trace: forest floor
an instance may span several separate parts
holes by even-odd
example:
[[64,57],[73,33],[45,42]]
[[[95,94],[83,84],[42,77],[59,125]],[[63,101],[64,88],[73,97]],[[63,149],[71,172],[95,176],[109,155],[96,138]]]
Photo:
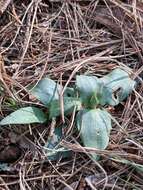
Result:
[[[0,3],[0,108],[0,120],[17,108],[22,106],[37,105],[42,108],[41,104],[29,95],[27,88],[36,83],[46,75],[56,81],[61,81],[64,86],[68,80],[70,86],[75,83],[75,75],[72,75],[73,71],[77,74],[94,75],[100,77],[119,67],[130,71],[131,76],[137,83],[136,88],[132,94],[123,102],[110,110],[118,124],[113,122],[109,145],[106,150],[102,152],[101,156],[98,162],[94,162],[90,159],[89,154],[82,146],[78,144],[80,141],[73,131],[74,123],[70,129],[70,137],[64,137],[63,146],[68,147],[72,151],[72,155],[65,159],[60,158],[55,161],[49,161],[43,152],[43,148],[49,134],[50,122],[46,125],[16,125],[1,127],[0,140],[0,190],[62,190],[88,190],[92,189],[131,190],[139,190],[143,189],[143,5],[142,1],[136,0],[60,0],[27,0],[23,1],[19,0],[1,0]],[[71,125],[72,117],[66,118],[67,130]],[[59,116],[58,121],[58,125],[62,124],[62,120]]]

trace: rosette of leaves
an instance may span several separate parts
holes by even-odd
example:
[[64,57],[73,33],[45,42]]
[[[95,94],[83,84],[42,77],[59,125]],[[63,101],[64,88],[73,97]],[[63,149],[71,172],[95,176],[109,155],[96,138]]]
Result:
[[[63,98],[63,102],[64,114],[67,115],[72,113],[75,108],[77,112],[76,121],[76,125],[78,130],[80,134],[81,139],[84,146],[89,147],[96,148],[101,150],[105,149],[108,145],[110,133],[112,127],[111,122],[111,115],[106,111],[105,106],[115,106],[127,98],[132,91],[135,85],[135,83],[129,76],[127,72],[119,68],[117,68],[107,75],[101,78],[98,78],[94,76],[77,75],[75,88],[67,88],[64,93]],[[17,124],[43,123],[47,121],[57,117],[61,115],[61,103],[60,98],[61,86],[56,83],[52,80],[48,78],[44,78],[32,89],[31,89],[30,93],[35,96],[38,100],[42,102],[44,106],[48,108],[48,115],[46,114],[40,109],[36,107],[30,107],[21,108],[14,112],[9,115],[0,121],[0,125]],[[57,151],[57,146],[62,137],[62,129],[60,130],[55,129],[54,139],[48,139],[47,148],[53,147],[51,148]],[[92,159],[97,159],[97,155],[92,153]]]

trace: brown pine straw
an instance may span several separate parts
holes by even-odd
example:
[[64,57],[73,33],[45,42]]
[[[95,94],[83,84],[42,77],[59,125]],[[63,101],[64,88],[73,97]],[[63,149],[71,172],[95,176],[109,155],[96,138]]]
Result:
[[[141,170],[134,165],[138,164],[143,165],[143,56],[143,2],[140,0],[51,0],[27,0],[23,1],[19,0],[0,0],[0,119],[6,116],[14,110],[20,107],[27,106],[37,106],[48,114],[48,110],[30,94],[28,89],[46,76],[58,82],[62,87],[60,94],[61,113],[61,117],[57,118],[54,124],[50,121],[43,125],[36,124],[27,126],[8,126],[1,128],[0,139],[0,157],[3,150],[12,143],[16,143],[16,146],[20,146],[22,150],[22,155],[16,162],[9,164],[9,171],[0,173],[0,188],[17,190],[22,189],[38,189],[65,190],[64,188],[72,189],[74,181],[78,186],[76,190],[93,189],[110,189],[114,190],[123,189],[142,189],[143,185],[142,181],[143,177]],[[63,96],[66,87],[73,87],[75,83],[75,78],[77,74],[90,75],[101,77],[119,66],[130,74],[131,78],[137,81],[137,85],[133,92],[126,100],[116,107],[106,107],[114,118],[108,147],[103,151],[83,146],[76,129],[76,111],[67,117],[64,115]],[[43,147],[47,142],[48,137],[53,131],[54,127],[60,127],[64,124],[66,127],[63,128],[63,138],[60,143],[61,147],[71,150],[72,154],[67,158],[62,159],[60,156],[57,161],[48,161],[45,153]],[[99,162],[93,162],[90,156],[92,152],[101,156]],[[125,160],[133,164],[126,164]]]

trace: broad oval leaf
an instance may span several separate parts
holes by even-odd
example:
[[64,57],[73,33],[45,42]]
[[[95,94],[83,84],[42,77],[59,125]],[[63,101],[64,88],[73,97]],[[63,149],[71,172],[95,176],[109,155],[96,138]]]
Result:
[[[112,127],[111,124],[111,118],[109,114],[109,113],[104,110],[98,109],[94,109],[90,110],[84,109],[86,110],[82,110],[77,114],[77,118],[76,118],[78,130],[80,131],[80,135],[84,146],[89,147],[96,148],[101,150],[105,149],[108,146],[110,131]],[[97,155],[96,154],[92,154],[93,159],[97,159]]]
[[60,87],[61,86],[57,84],[52,80],[48,78],[43,78],[43,79],[39,81],[39,82],[36,86],[32,88],[30,92],[31,92],[32,96],[33,95],[45,105],[47,106],[51,101],[59,98]]
[[[81,107],[81,103],[80,99],[71,97],[63,97],[64,105],[64,111],[65,115],[73,112],[74,107],[76,107],[76,110],[79,110]],[[56,117],[60,115],[61,113],[61,111],[60,100],[55,100],[51,102],[49,112],[50,113],[49,118]]]
[[100,79],[101,81],[104,85],[102,89],[102,95],[100,99],[100,104],[103,105],[107,104],[110,105],[114,106],[118,104],[126,98],[131,93],[134,88],[135,84],[135,81],[130,78],[127,72],[123,70],[118,68],[118,69],[113,70],[112,72]]
[[47,120],[47,116],[43,113],[43,111],[38,108],[34,107],[24,107],[26,108],[21,108],[14,112],[9,115],[0,121],[0,125],[18,124],[22,124],[39,123],[43,123]]
[[100,81],[97,77],[93,76],[89,76],[79,75],[76,77],[76,85],[78,90],[83,103],[85,106],[86,107],[94,107],[95,104],[95,106],[99,103],[98,99],[101,93],[102,87],[102,81]]

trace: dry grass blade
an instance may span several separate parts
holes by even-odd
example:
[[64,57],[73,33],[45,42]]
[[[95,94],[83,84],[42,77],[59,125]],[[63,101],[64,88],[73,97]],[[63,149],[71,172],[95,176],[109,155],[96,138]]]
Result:
[[10,4],[12,0],[1,0],[0,3],[0,13],[4,13],[4,12],[7,8],[9,4]]
[[97,154],[106,156],[111,157],[117,157],[127,159],[131,161],[133,161],[139,164],[143,164],[143,159],[139,156],[133,154],[125,153],[127,152],[121,153],[120,151],[116,151],[100,150],[92,148],[84,147],[78,146],[80,145],[72,144],[64,141],[60,143],[62,144],[61,145],[73,151],[77,152],[92,153],[97,153]]

